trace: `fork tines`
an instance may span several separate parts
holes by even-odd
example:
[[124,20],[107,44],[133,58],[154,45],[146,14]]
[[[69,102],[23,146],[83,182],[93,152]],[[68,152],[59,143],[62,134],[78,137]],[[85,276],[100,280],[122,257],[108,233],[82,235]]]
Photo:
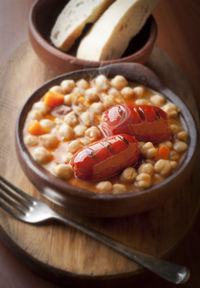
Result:
[[25,214],[26,210],[29,209],[29,204],[34,202],[34,198],[33,198],[29,195],[26,194],[21,190],[12,184],[7,180],[0,176],[0,199],[3,199],[3,201],[0,200],[0,207],[7,211],[9,213],[16,217],[17,216],[19,217],[18,212]]

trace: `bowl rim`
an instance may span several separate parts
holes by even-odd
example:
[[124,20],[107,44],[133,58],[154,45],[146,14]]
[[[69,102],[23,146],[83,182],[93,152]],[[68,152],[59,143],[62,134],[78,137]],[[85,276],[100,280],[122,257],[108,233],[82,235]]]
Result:
[[149,36],[146,42],[139,50],[134,53],[127,56],[116,59],[111,60],[97,61],[86,60],[78,58],[59,49],[52,45],[43,37],[38,29],[35,24],[34,18],[36,17],[36,13],[38,5],[41,3],[41,0],[36,0],[33,4],[30,9],[28,21],[29,31],[37,42],[38,42],[41,47],[46,50],[52,55],[53,55],[61,60],[66,61],[70,61],[76,64],[76,65],[85,66],[95,67],[101,65],[106,65],[114,63],[119,63],[123,61],[127,62],[136,60],[147,51],[149,47],[151,47],[154,43],[157,37],[158,31],[156,20],[152,14],[150,16],[145,23],[149,20],[150,24],[150,31]]
[[[154,193],[165,186],[176,178],[181,176],[195,157],[195,153],[197,149],[198,136],[197,131],[197,126],[193,117],[187,105],[173,92],[168,88],[163,85],[157,75],[151,70],[142,64],[134,63],[118,63],[96,68],[88,68],[67,73],[55,77],[44,83],[31,94],[22,107],[17,119],[15,135],[17,150],[21,162],[25,163],[25,165],[43,181],[49,184],[51,188],[56,190],[63,196],[77,197],[81,199],[85,198],[108,201],[119,200],[133,198],[139,198],[147,194]],[[113,74],[112,69],[120,71],[120,74],[124,75],[125,71],[132,69],[138,71],[137,76],[140,77],[143,72],[140,84],[148,83],[148,87],[155,90],[155,85],[160,88],[156,91],[162,94],[179,107],[181,111],[180,114],[186,125],[189,136],[189,143],[187,153],[184,160],[178,168],[174,172],[161,182],[156,184],[149,188],[143,189],[136,191],[131,191],[120,194],[98,194],[70,184],[55,176],[36,163],[36,162],[32,157],[27,149],[23,139],[23,130],[24,124],[27,114],[31,107],[35,101],[39,100],[42,96],[50,87],[59,83],[63,80],[69,78],[78,79],[79,75],[85,74],[87,77],[99,75],[100,73],[104,73],[107,77],[109,73]],[[132,82],[137,82],[137,78],[136,80],[132,80]],[[44,194],[44,191],[39,191]],[[182,113],[184,110],[184,116]]]

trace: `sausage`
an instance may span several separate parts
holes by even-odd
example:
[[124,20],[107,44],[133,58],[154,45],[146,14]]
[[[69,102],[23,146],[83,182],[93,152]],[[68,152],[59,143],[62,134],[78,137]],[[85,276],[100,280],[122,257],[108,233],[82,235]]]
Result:
[[109,136],[117,134],[122,133],[130,134],[135,136],[137,140],[142,141],[149,141],[157,143],[168,140],[170,137],[170,130],[168,122],[167,115],[161,108],[155,106],[149,105],[115,105],[104,112],[102,119],[102,123],[100,124],[100,128],[105,136]]
[[77,152],[72,159],[71,162],[72,168],[73,166],[75,176],[81,179],[86,180],[100,180],[112,177],[128,166],[133,165],[138,161],[140,152],[139,153],[138,143],[134,136],[124,134],[120,134],[109,137],[104,138],[91,144],[86,146]]

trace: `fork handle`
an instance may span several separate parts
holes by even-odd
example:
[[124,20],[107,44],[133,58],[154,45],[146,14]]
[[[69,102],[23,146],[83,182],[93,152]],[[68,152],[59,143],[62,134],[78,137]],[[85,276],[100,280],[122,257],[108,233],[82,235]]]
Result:
[[186,267],[175,264],[152,256],[125,245],[113,239],[83,225],[56,213],[54,213],[54,218],[67,224],[79,230],[95,239],[123,255],[139,264],[147,269],[172,283],[178,284],[186,282],[189,278],[190,274],[189,270]]

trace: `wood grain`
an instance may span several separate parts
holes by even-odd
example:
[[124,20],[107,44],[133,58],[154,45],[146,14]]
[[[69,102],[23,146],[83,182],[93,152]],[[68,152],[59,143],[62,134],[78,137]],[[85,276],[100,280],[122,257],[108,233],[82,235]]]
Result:
[[[3,236],[4,240],[8,237],[11,241],[6,243],[27,260],[30,265],[36,265],[32,260],[37,261],[37,266],[40,270],[40,263],[44,265],[45,269],[49,270],[49,266],[54,269],[55,276],[59,270],[72,280],[75,275],[77,279],[106,279],[137,275],[142,270],[139,266],[114,252],[72,228],[57,223],[53,223],[48,225],[34,226],[22,223],[10,217],[1,210],[0,215],[0,225],[4,232]],[[168,255],[173,250],[189,229],[198,211],[199,195],[198,191],[200,184],[197,180],[195,172],[187,185],[174,197],[169,200],[159,209],[133,217],[118,219],[89,219],[76,217],[79,221],[124,243],[145,252],[161,257]],[[0,155],[1,160],[0,169],[0,174],[4,176],[25,191],[47,202],[63,215],[70,215],[70,212],[53,205],[43,198],[30,183],[22,172],[16,157],[14,142],[14,130],[17,116],[22,105],[29,94],[45,81],[54,76],[53,72],[47,69],[39,60],[28,43],[24,42],[15,52],[1,70],[0,75],[0,88],[2,92],[0,100],[1,109],[0,138],[5,140],[1,144]],[[186,80],[180,71],[159,48],[155,48],[149,63],[150,67],[159,74],[164,82],[190,104],[197,119],[197,113],[190,88]],[[168,74],[169,70],[174,71],[174,74]]]

